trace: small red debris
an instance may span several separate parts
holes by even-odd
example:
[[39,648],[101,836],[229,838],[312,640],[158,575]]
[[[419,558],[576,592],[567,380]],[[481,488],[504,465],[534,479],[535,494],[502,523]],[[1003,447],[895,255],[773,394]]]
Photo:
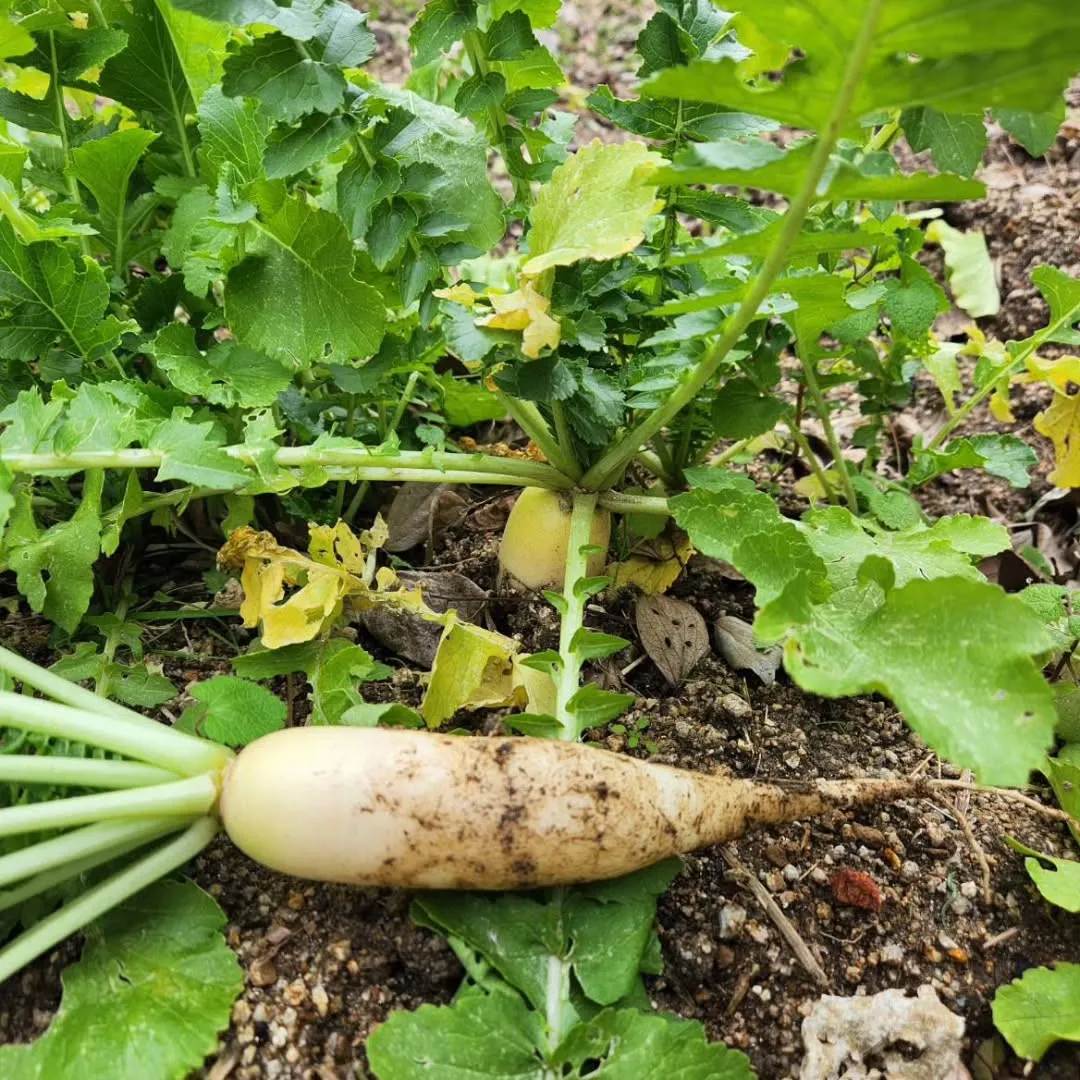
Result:
[[830,887],[835,900],[838,904],[876,913],[881,910],[883,903],[882,893],[876,882],[867,873],[845,868],[833,873],[830,878]]

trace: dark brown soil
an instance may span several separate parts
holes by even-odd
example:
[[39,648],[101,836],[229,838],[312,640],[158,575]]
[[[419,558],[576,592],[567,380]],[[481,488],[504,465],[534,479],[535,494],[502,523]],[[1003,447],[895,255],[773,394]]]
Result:
[[[718,851],[693,855],[660,906],[658,920],[667,970],[648,986],[655,1006],[704,1023],[710,1035],[746,1051],[764,1080],[797,1076],[802,1053],[800,1022],[821,993],[852,995],[928,984],[968,1023],[968,1060],[993,1032],[989,1004],[996,989],[1033,965],[1080,959],[1080,921],[1042,902],[1003,836],[1013,835],[1046,852],[1067,853],[1072,845],[1065,828],[1016,803],[989,794],[937,801],[919,800],[777,829],[740,841],[737,855],[773,896],[829,977],[825,988],[808,975],[757,900],[734,879]],[[408,896],[393,891],[307,885],[261,869],[221,841],[194,863],[191,876],[217,898],[229,917],[228,939],[243,963],[247,984],[218,1050],[198,1076],[204,1080],[337,1080],[367,1076],[364,1039],[392,1011],[450,999],[462,973],[442,939],[411,925]],[[767,688],[709,655],[677,691],[670,690],[650,660],[632,666],[636,651],[603,671],[605,680],[639,695],[630,723],[645,716],[657,761],[745,776],[786,778],[958,774],[927,751],[888,703],[875,699],[828,701],[811,697],[784,681]],[[985,230],[1001,276],[1004,309],[983,328],[1003,338],[1026,336],[1047,314],[1027,275],[1042,261],[1080,273],[1080,124],[1073,122],[1045,160],[1033,161],[999,136],[994,142],[985,200],[948,211],[953,224]],[[551,647],[558,638],[554,611],[538,599],[509,591],[498,582],[491,514],[452,529],[436,559],[493,592],[490,615],[498,629],[519,635],[528,649]],[[606,78],[623,90],[641,7],[582,0],[567,4],[554,44],[575,56],[573,83],[587,88]],[[78,950],[69,943],[0,989],[0,1041],[24,1041],[44,1029],[59,998],[58,971]],[[981,474],[967,473],[935,482],[924,496],[933,513],[977,511],[1014,524],[1049,490],[1044,479],[1022,492]],[[165,670],[180,685],[223,669],[232,649],[248,639],[233,626],[214,636],[194,622],[147,639],[148,649],[176,650],[188,658],[165,660]],[[711,621],[722,613],[752,616],[751,590],[703,561],[672,590]],[[878,914],[839,904],[830,885],[831,874],[844,868],[869,874],[885,898]],[[1080,1074],[1080,1048],[1061,1044],[1032,1072],[1015,1061],[990,1076],[1075,1080]],[[405,71],[405,6],[387,4],[374,24],[388,71]],[[0,629],[3,642],[44,659],[48,627],[38,620],[9,616]],[[1066,553],[1077,513],[1063,499],[1038,512]],[[590,612],[591,625],[635,638],[627,603],[616,601]],[[1040,399],[1034,394],[1019,401],[1017,434],[1047,450],[1030,425]],[[926,390],[910,413],[919,428],[932,428],[938,404]],[[194,551],[190,565],[170,568],[173,581],[198,581],[207,553]],[[403,668],[393,691],[414,702],[419,677]],[[612,749],[627,750],[625,736],[602,731],[595,735]],[[980,857],[990,866],[990,896],[984,896]],[[975,414],[971,430],[993,427],[987,416]],[[578,134],[590,137],[598,125],[586,120]]]

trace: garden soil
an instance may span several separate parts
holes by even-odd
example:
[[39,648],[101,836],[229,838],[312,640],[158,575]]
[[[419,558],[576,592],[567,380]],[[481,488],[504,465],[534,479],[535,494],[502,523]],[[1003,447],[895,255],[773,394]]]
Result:
[[[979,1080],[1026,1076],[1060,1080],[1080,1078],[1080,1048],[1060,1044],[1031,1072],[994,1046],[989,1004],[996,989],[1032,966],[1080,958],[1080,920],[1041,901],[1005,835],[1049,853],[1076,854],[1065,827],[1013,801],[981,793],[950,794],[940,801],[913,800],[769,830],[735,844],[738,861],[762,884],[825,973],[824,985],[803,968],[776,924],[718,850],[693,855],[659,906],[657,921],[666,970],[647,984],[654,1006],[703,1022],[710,1036],[746,1051],[763,1080],[797,1077],[802,1055],[800,1024],[821,994],[859,995],[928,984],[967,1023],[966,1062]],[[411,924],[408,896],[395,891],[311,885],[261,869],[220,840],[192,865],[191,876],[218,899],[228,918],[227,937],[244,967],[245,987],[219,1049],[196,1076],[201,1080],[337,1080],[368,1076],[363,1047],[367,1035],[394,1010],[450,1001],[463,973],[442,939]],[[625,727],[649,721],[636,748],[608,728],[592,734],[604,745],[666,763],[746,777],[789,779],[960,774],[928,753],[888,702],[873,698],[827,701],[803,693],[781,676],[772,687],[728,668],[714,651],[674,690],[638,647],[630,597],[590,607],[589,624],[636,642],[595,675],[638,696]],[[1041,161],[995,136],[986,172],[988,198],[945,214],[954,225],[985,230],[1000,280],[1004,308],[982,328],[1003,338],[1023,336],[1041,326],[1047,311],[1027,278],[1041,261],[1080,274],[1080,119]],[[1048,446],[1031,428],[1040,397],[1032,393],[1018,402],[1016,433],[1038,447],[1044,459],[1032,488],[1021,492],[972,472],[941,479],[924,494],[931,513],[972,512],[1024,527],[1068,579],[1074,577],[1075,502],[1067,498],[1045,500]],[[470,513],[437,539],[431,563],[464,574],[491,594],[485,617],[534,651],[558,640],[554,611],[497,579],[496,538],[511,498],[489,490],[470,493]],[[558,47],[573,54],[575,78],[585,87],[605,78],[625,94],[641,7],[567,1]],[[180,686],[227,669],[227,658],[251,639],[235,619],[159,626],[146,636],[148,656],[162,655],[165,672]],[[79,953],[72,940],[0,989],[0,1042],[29,1040],[46,1027],[60,997],[59,970]],[[147,551],[136,586],[140,594],[206,601],[200,573],[212,566],[212,550],[180,538]],[[752,619],[752,590],[724,568],[699,559],[671,590],[713,623],[722,613]],[[3,617],[2,643],[47,663],[47,624],[24,613]],[[358,633],[359,640],[396,669],[392,683],[368,686],[369,695],[418,702],[421,673]],[[940,423],[939,399],[924,386],[897,427],[897,444]],[[375,21],[388,69],[404,63],[404,12]],[[276,683],[298,723],[304,714],[302,686],[283,679]],[[861,881],[881,908],[852,906],[843,881]],[[480,716],[474,722],[496,731],[498,716]],[[993,426],[987,415],[975,415],[971,430]],[[611,136],[589,120],[584,135]]]

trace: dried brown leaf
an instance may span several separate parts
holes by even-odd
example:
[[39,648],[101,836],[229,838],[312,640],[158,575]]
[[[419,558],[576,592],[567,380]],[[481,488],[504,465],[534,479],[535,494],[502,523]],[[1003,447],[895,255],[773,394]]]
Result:
[[387,514],[387,523],[390,535],[385,547],[388,552],[399,553],[430,542],[442,530],[460,521],[467,507],[466,501],[448,484],[405,483],[397,491]]
[[695,666],[709,651],[709,637],[705,621],[696,609],[686,602],[661,595],[639,597],[635,607],[635,622],[644,650],[656,665],[670,685],[676,686],[683,682]]
[[754,673],[764,685],[773,685],[782,659],[782,649],[774,647],[763,650],[757,649],[752,626],[738,617],[725,615],[718,618],[714,624],[714,641],[717,649],[729,667],[738,670],[748,670]]

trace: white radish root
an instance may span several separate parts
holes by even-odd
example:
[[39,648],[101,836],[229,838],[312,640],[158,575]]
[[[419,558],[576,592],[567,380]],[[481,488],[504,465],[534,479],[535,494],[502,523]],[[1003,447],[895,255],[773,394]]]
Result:
[[749,827],[811,817],[832,809],[921,794],[926,784],[920,781],[862,780],[819,781],[786,786],[698,774],[653,764],[579,744],[528,738],[458,737],[406,730],[314,727],[287,729],[254,741],[230,764],[223,783],[220,811],[227,834],[247,855],[269,867],[302,878],[363,885],[501,890],[573,884],[620,876],[673,855],[737,838]]
[[[565,571],[571,521],[570,501],[564,494],[537,488],[525,488],[514,503],[504,529],[499,550],[499,561],[503,570],[527,588],[538,589],[562,586]],[[610,541],[611,519],[608,510],[600,509],[595,512],[589,542],[603,551],[588,558],[588,575],[593,576],[601,574],[605,564],[605,555]]]

